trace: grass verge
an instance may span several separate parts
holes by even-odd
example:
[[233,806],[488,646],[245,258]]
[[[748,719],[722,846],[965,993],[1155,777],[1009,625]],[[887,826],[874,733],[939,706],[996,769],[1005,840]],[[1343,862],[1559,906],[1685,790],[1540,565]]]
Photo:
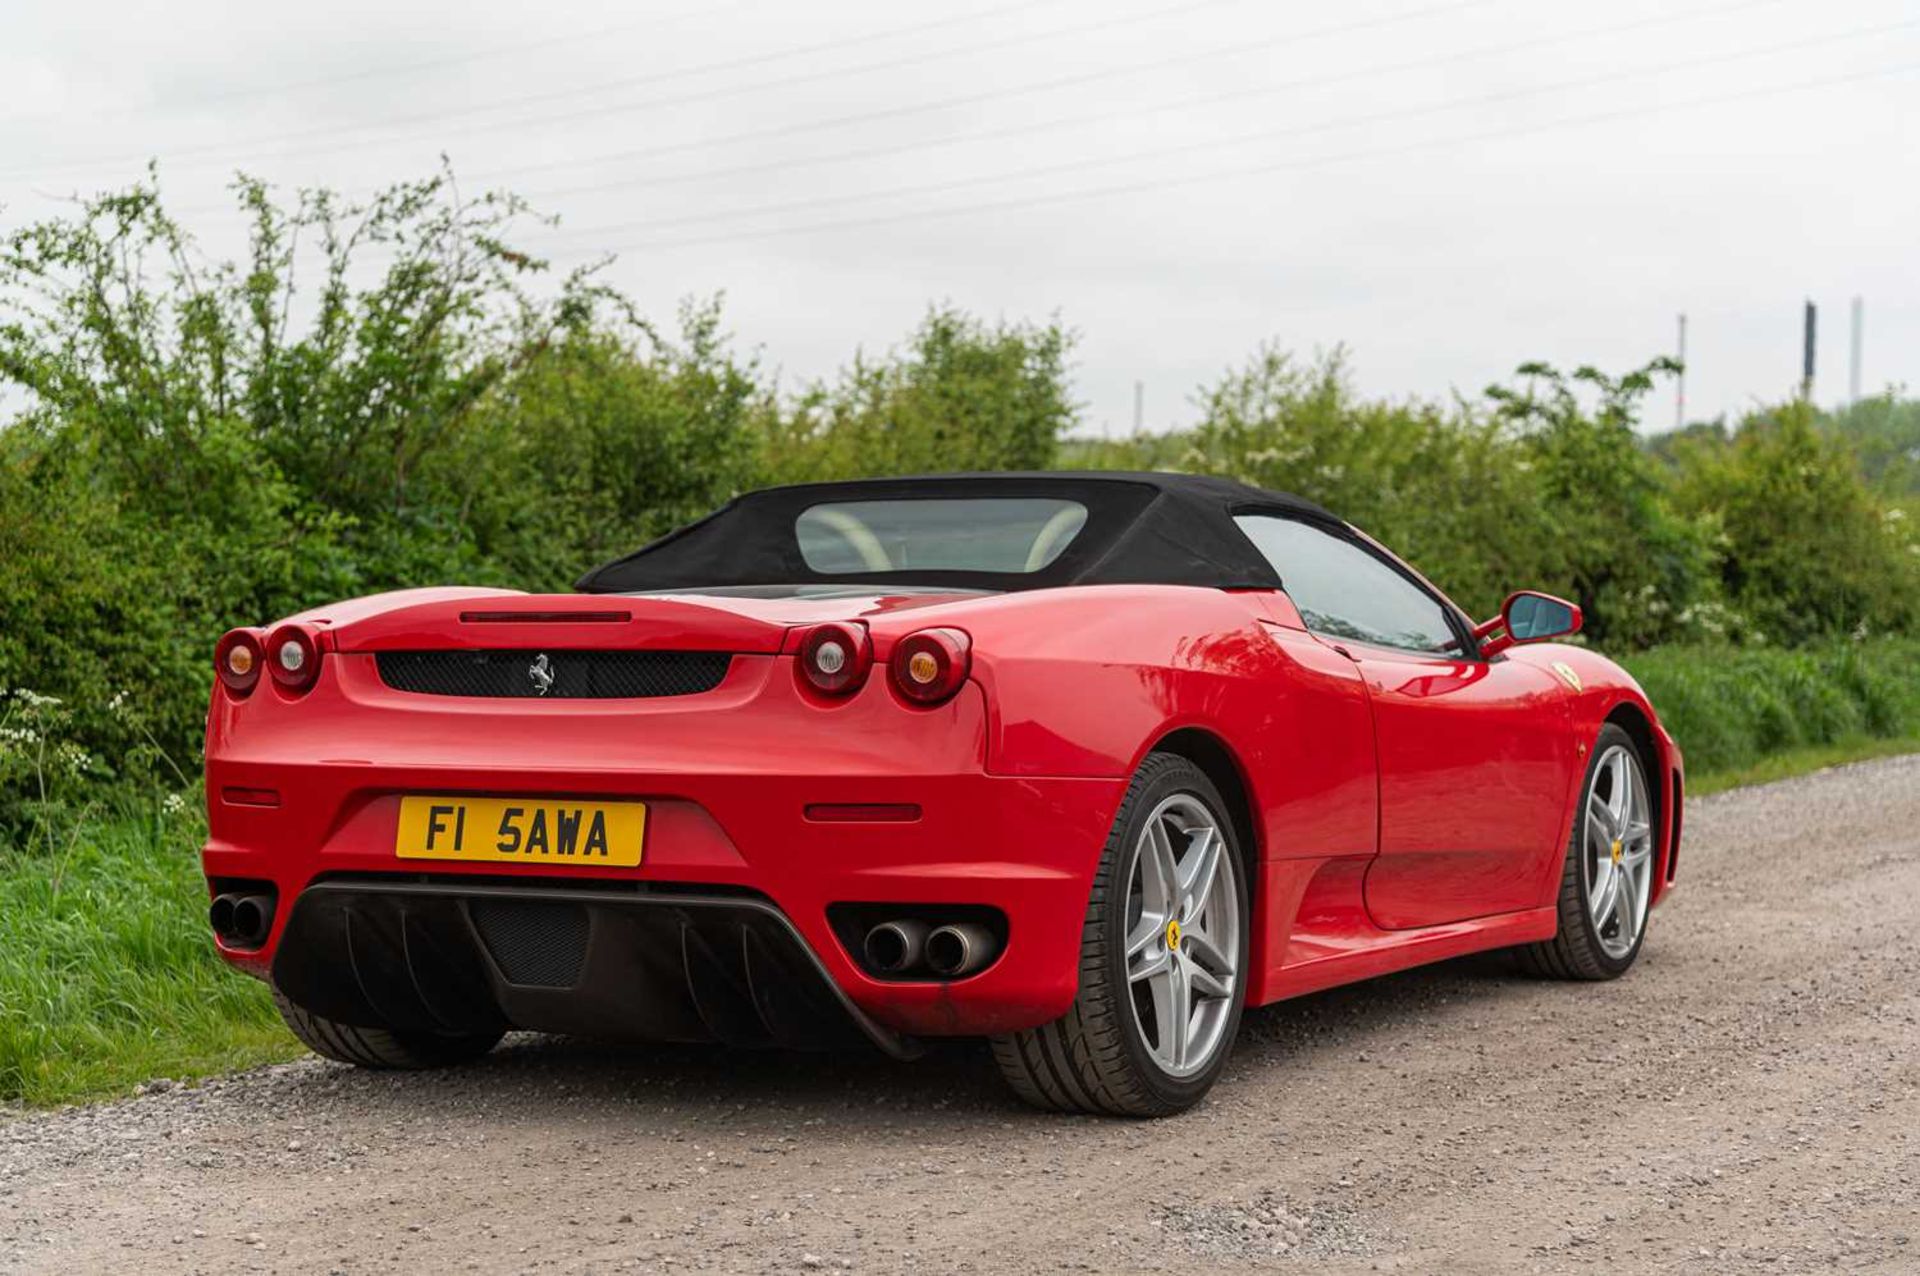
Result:
[[1717,781],[1722,788],[1746,775],[1768,778],[1836,762],[1901,749],[1897,743],[1920,737],[1920,640],[1885,638],[1794,649],[1673,646],[1640,653],[1622,661],[1644,688],[1666,726],[1685,752],[1690,780]]
[[1689,799],[1737,788],[1785,779],[1844,764],[1920,752],[1920,735],[1888,739],[1864,737],[1832,743],[1795,748],[1744,767],[1689,775],[1687,789]]
[[298,1052],[260,983],[228,970],[214,954],[205,926],[205,889],[195,854],[204,831],[197,818],[151,812],[92,822],[65,849],[30,853],[0,848],[0,1100],[46,1105],[124,1092],[153,1077],[187,1078],[291,1057]]

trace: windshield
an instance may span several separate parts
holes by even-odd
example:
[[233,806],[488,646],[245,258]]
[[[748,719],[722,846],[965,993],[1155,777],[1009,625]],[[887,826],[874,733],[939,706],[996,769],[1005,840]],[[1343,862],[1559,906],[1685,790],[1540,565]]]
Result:
[[1059,557],[1087,523],[1087,507],[1077,501],[1053,498],[981,498],[876,500],[821,503],[800,512],[794,526],[802,558],[810,570],[825,575],[910,571],[957,571],[1026,575],[1043,569]]

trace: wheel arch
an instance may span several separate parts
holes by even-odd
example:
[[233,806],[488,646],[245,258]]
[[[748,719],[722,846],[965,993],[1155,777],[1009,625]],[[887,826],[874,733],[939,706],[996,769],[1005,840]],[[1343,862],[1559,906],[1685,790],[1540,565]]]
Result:
[[1671,878],[1671,861],[1678,824],[1678,777],[1660,744],[1651,719],[1639,705],[1630,700],[1623,700],[1609,711],[1603,721],[1623,730],[1635,744],[1650,775],[1654,827],[1660,831],[1657,871],[1653,876],[1654,888],[1653,902],[1657,902]]
[[1168,732],[1155,741],[1148,752],[1173,754],[1182,757],[1200,769],[1214,785],[1229,808],[1227,812],[1239,841],[1250,887],[1258,880],[1257,867],[1261,858],[1259,822],[1255,816],[1250,789],[1243,765],[1231,746],[1219,735],[1203,727],[1185,726]]

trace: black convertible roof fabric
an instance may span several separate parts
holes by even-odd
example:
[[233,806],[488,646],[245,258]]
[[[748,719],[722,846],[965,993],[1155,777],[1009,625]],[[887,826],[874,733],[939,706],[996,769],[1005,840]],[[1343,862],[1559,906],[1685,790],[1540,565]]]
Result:
[[[1071,472],[959,474],[847,481],[768,488],[741,496],[709,516],[590,572],[576,583],[580,591],[598,593],[788,584],[932,585],[993,590],[1030,589],[1076,584],[1176,584],[1212,587],[1279,587],[1278,573],[1231,521],[1236,514],[1263,511],[1306,516],[1344,527],[1332,514],[1300,498],[1214,477],[1159,473]],[[809,568],[801,555],[794,522],[803,511],[816,505],[849,501],[1051,496],[1080,502],[1088,509],[1086,524],[1055,560],[1037,571],[1021,573],[917,570],[822,574]]]

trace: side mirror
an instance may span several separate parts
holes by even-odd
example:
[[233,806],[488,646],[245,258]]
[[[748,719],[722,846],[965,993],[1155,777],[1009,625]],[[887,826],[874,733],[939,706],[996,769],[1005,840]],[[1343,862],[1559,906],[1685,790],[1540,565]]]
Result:
[[1480,641],[1482,655],[1494,655],[1510,646],[1559,638],[1579,632],[1583,624],[1583,614],[1577,605],[1557,597],[1534,591],[1519,591],[1507,597],[1500,616],[1476,626],[1474,637]]

